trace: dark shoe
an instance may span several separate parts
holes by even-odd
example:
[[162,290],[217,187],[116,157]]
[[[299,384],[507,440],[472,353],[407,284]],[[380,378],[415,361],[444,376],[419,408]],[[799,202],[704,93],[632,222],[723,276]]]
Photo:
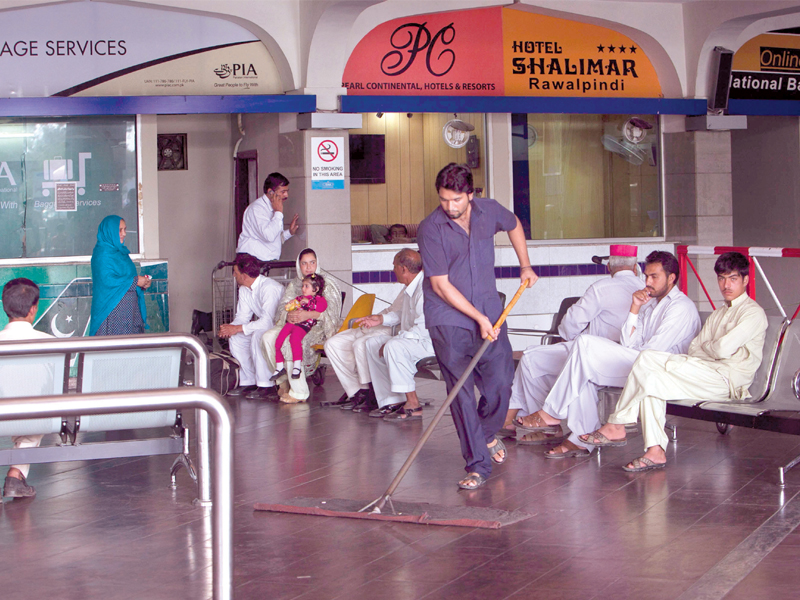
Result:
[[341,397],[336,400],[326,400],[320,402],[320,406],[327,407],[338,407],[343,405],[351,401],[345,392]]
[[[366,403],[368,396],[369,390],[361,388],[352,398],[352,403],[349,408],[350,410],[355,410],[365,403]],[[342,409],[347,410],[348,408],[346,405],[342,405]]]
[[[293,368],[291,375],[291,378],[296,380],[300,378],[301,374],[301,369],[297,368]],[[280,375],[281,374],[277,375],[280,376]]]
[[362,403],[354,405],[352,410],[355,412],[369,412],[378,408],[377,398],[371,383],[370,382],[369,388],[365,390],[361,390],[364,394],[364,400]]
[[387,415],[396,412],[404,406],[404,403],[401,402],[396,404],[388,405],[384,407],[375,409],[369,412],[369,417],[376,418],[383,418]]
[[248,386],[239,386],[229,391],[225,396],[232,397],[245,397],[249,393],[257,389],[257,386],[253,385]]
[[281,369],[276,371],[270,378],[270,381],[275,381],[281,377],[282,376],[286,374],[286,372],[285,368],[281,368]]
[[278,393],[275,387],[257,387],[252,391],[245,396],[247,399],[254,400],[278,400]]
[[24,477],[20,479],[14,477],[6,476],[3,489],[3,496],[9,498],[31,498],[35,496],[36,492],[33,486],[28,485]]

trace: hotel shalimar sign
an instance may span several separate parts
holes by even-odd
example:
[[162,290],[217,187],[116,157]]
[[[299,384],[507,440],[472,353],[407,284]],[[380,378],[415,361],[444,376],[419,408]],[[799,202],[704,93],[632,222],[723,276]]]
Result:
[[381,24],[366,35],[356,46],[345,67],[343,85],[350,95],[438,95],[624,97],[662,97],[661,87],[655,69],[640,47],[629,38],[608,28],[499,7],[429,14],[397,19]]
[[800,35],[780,33],[770,33],[760,35],[747,41],[734,55],[732,67],[733,69],[730,92],[730,99],[794,100],[800,98]]

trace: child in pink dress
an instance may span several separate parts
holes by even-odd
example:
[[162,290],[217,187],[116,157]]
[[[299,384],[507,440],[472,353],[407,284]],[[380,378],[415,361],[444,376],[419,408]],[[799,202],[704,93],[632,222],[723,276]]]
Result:
[[[302,345],[302,340],[311,328],[317,323],[317,319],[309,319],[296,324],[287,322],[280,331],[276,340],[276,370],[270,378],[273,382],[286,373],[284,365],[284,357],[280,348],[288,336],[292,353],[292,359],[296,362],[291,374],[291,379],[299,379],[301,374],[303,350]],[[304,277],[302,284],[303,295],[296,297],[286,305],[287,313],[296,310],[313,311],[321,313],[327,309],[327,301],[322,295],[325,283],[323,278],[315,273]]]

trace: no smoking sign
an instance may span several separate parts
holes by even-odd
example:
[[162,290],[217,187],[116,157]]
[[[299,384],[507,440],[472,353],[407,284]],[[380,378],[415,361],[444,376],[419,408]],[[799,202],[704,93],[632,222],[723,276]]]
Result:
[[340,137],[323,138],[322,137],[311,138],[311,169],[312,189],[344,189],[345,170],[344,165],[344,156],[342,150],[344,143],[344,138]]
[[332,162],[338,157],[339,151],[339,145],[333,140],[326,139],[319,143],[317,147],[317,154],[322,161],[327,162]]

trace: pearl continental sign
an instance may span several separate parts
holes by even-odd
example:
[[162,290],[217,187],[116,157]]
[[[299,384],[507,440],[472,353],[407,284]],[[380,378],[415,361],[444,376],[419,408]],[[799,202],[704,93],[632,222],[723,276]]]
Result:
[[634,40],[608,28],[505,8],[495,8],[429,14],[393,20],[376,27],[357,44],[345,68],[342,84],[350,95],[441,95],[627,97],[662,97],[658,76],[649,59]]

